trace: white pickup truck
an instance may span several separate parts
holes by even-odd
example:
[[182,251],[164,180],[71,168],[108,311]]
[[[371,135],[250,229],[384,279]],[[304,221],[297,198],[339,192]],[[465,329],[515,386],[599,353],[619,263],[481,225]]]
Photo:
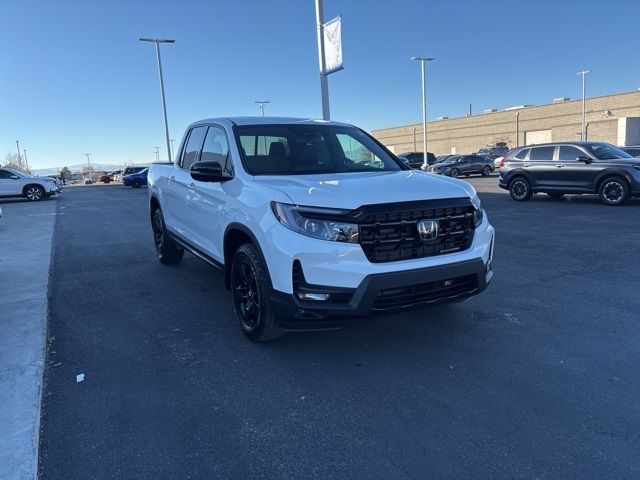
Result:
[[467,182],[410,169],[377,141],[359,128],[344,123],[288,118],[240,117],[201,120],[188,126],[174,163],[152,164],[148,173],[150,217],[158,259],[165,264],[179,264],[185,249],[223,271],[242,331],[255,342],[273,339],[290,330],[310,330],[335,328],[347,321],[377,313],[444,302],[461,301],[484,290],[491,279],[494,234],[473,187]]

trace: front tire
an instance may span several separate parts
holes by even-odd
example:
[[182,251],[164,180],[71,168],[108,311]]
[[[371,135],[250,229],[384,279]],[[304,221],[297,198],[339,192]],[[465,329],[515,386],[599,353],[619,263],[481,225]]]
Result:
[[610,206],[618,206],[624,204],[629,196],[629,187],[626,181],[619,177],[608,177],[600,184],[599,194],[601,201]]
[[37,201],[42,200],[45,196],[45,192],[43,188],[37,185],[31,185],[26,188],[25,192],[25,196],[28,201]]
[[526,178],[522,177],[517,177],[509,183],[509,191],[511,196],[513,200],[518,201],[526,201],[530,199],[533,194],[530,184]]
[[174,265],[180,263],[184,254],[184,249],[180,248],[172,238],[167,233],[161,210],[157,209],[154,213],[153,217],[152,226],[154,237],[154,242],[158,259],[162,264],[169,265]]
[[134,180],[133,182],[132,180],[131,186],[134,188],[140,188],[141,186],[141,182],[138,180]]
[[272,288],[267,268],[257,250],[253,244],[247,243],[239,247],[234,256],[231,271],[231,288],[236,316],[243,332],[251,341],[260,342],[271,340],[282,336],[287,333],[279,325],[271,304],[270,299]]
[[459,170],[456,168],[454,168],[450,171],[449,176],[456,178],[459,176]]
[[490,167],[489,166],[485,166],[485,168],[484,166],[481,173],[483,177],[484,175],[485,177],[490,175],[492,171]]

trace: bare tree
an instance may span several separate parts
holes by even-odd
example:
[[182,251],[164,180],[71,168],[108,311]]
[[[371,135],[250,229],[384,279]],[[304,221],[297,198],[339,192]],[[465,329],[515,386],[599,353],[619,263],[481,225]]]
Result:
[[500,143],[506,143],[508,146],[511,142],[512,144],[511,136],[507,134],[502,134],[504,135],[498,135],[493,138],[493,143],[494,145]]
[[30,173],[28,169],[25,161],[23,157],[16,154],[8,152],[5,157],[4,167],[9,168],[26,173]]

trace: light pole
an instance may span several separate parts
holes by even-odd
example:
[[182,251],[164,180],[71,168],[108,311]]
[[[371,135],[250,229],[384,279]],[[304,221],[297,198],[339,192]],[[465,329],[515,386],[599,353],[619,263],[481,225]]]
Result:
[[16,141],[18,156],[18,164],[21,164],[21,160],[22,160],[20,152],[19,142],[17,139]]
[[265,115],[264,110],[266,105],[270,104],[272,102],[264,100],[263,100],[260,100],[253,102],[258,105],[261,111],[263,118]]
[[516,123],[515,127],[516,141],[516,145],[514,146],[518,147],[519,145],[519,119],[520,111],[516,112]]
[[86,155],[88,164],[89,176],[91,181],[93,181],[92,170],[91,164],[90,161],[90,156],[93,154],[89,153],[84,154]]
[[427,135],[427,116],[426,83],[426,63],[435,60],[435,58],[429,57],[412,57],[411,60],[419,61],[421,64],[421,72],[422,94],[422,105],[423,127],[423,164],[421,168],[426,171],[428,167]]
[[586,141],[586,130],[585,132],[586,124],[585,125],[586,108],[585,91],[586,75],[591,72],[588,70],[584,70],[577,73],[577,75],[582,75],[582,111],[581,134],[581,141]]
[[170,141],[171,147],[171,160],[173,161],[174,144],[175,139],[171,139]]
[[328,79],[326,73],[324,39],[324,34],[323,29],[324,19],[323,0],[315,0],[315,4],[317,25],[317,36],[320,72],[321,91],[323,120],[330,120],[329,92],[328,89]]
[[166,143],[169,160],[170,162],[172,155],[169,136],[169,132],[167,115],[165,94],[162,68],[160,52],[160,43],[175,43],[175,40],[165,39],[158,39],[140,38],[139,40],[143,42],[147,42],[154,43],[156,48],[157,60],[159,73],[161,92],[163,110],[165,127]]
[[159,146],[155,146],[157,147],[154,147],[155,151],[154,149],[156,157],[156,161],[159,162],[159,151],[160,147]]

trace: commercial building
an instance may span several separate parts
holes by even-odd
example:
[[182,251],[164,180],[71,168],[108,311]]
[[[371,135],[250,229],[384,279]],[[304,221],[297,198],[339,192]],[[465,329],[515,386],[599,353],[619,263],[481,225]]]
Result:
[[[457,118],[442,117],[437,120],[428,122],[427,128],[428,150],[436,154],[469,153],[498,142],[506,142],[509,147],[555,141],[580,140],[582,116],[582,99],[572,100],[566,98],[556,98],[551,104],[514,106],[501,111],[487,110],[483,113]],[[618,145],[640,145],[640,91],[586,98],[587,139],[607,142]],[[423,128],[421,124],[375,130],[371,133],[393,152],[422,151]]]

